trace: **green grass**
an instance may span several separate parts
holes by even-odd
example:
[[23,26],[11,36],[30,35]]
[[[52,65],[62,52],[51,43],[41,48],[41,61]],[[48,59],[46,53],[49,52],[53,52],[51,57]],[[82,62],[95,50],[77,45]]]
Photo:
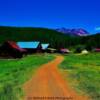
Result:
[[65,56],[65,60],[60,66],[60,70],[61,68],[62,72],[65,72],[65,76],[69,81],[70,85],[77,90],[77,92],[84,94],[86,94],[92,98],[94,100],[100,100],[100,55],[98,52],[97,54],[93,53],[94,54],[82,55],[73,55],[75,54]]
[[12,59],[12,60],[10,59],[6,60],[8,59],[0,60],[0,100],[20,100],[21,96],[22,98],[23,96],[24,92],[23,94],[21,87],[22,89],[22,86],[26,81],[32,77],[33,73],[35,73],[36,69],[39,68],[40,65],[46,63],[54,58],[51,54],[51,56],[49,55],[31,55],[24,58],[20,59],[14,59],[16,60]]

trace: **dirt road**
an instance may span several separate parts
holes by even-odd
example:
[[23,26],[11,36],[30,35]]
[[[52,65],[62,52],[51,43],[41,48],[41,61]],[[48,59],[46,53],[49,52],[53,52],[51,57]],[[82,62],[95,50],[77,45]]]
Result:
[[24,87],[25,95],[25,100],[89,100],[86,97],[77,95],[77,93],[68,86],[67,82],[65,82],[58,70],[57,68],[58,66],[64,59],[62,56],[57,56],[56,59],[46,64],[42,65],[35,75],[33,75],[32,79],[25,83],[23,89]]

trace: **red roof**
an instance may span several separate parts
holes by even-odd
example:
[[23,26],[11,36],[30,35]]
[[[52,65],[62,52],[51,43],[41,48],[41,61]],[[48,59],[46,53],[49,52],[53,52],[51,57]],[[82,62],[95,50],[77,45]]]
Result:
[[60,51],[63,52],[69,53],[70,51],[69,50],[65,48],[61,48]]
[[96,48],[95,50],[96,52],[100,52],[100,48]]
[[7,41],[8,44],[13,48],[18,50],[22,52],[26,52],[27,50],[20,48],[15,42],[11,41]]

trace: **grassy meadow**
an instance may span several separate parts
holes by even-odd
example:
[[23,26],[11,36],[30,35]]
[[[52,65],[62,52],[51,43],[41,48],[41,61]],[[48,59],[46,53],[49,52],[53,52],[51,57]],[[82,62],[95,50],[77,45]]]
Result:
[[59,67],[64,75],[64,78],[68,80],[70,85],[71,85],[72,88],[76,89],[77,92],[81,94],[85,94],[91,97],[91,100],[100,100],[100,53],[91,53],[87,55],[77,55],[73,54],[67,55],[66,54],[64,62],[59,66]]
[[[75,89],[78,93],[83,94],[85,94],[89,96],[94,100],[100,100],[100,53],[89,53],[91,54],[84,55],[72,54],[64,55],[65,60],[59,65],[59,67],[61,71],[64,76],[64,78],[68,80],[71,87]],[[40,55],[29,55],[21,59],[0,59],[0,100],[20,100],[23,98],[24,94],[24,93],[21,88],[24,83],[32,77],[33,73],[35,73],[36,69],[40,67],[39,66],[52,60],[53,60],[55,55],[47,54],[42,54]]]
[[40,67],[39,66],[52,60],[53,58],[53,56],[51,55],[30,55],[28,56],[27,56],[21,59],[0,59],[0,100],[21,100],[21,97],[22,99],[24,93],[23,92],[21,88],[23,84],[24,83],[29,79],[30,79],[33,74],[34,72],[35,74],[36,69]]

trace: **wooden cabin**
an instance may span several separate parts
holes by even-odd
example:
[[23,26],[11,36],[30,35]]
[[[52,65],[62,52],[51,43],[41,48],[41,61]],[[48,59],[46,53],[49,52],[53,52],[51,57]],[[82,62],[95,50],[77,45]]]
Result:
[[16,58],[21,58],[27,51],[27,50],[20,48],[15,42],[11,41],[7,41],[3,43],[0,47],[0,56],[2,57],[9,58],[7,57],[11,58],[9,57],[13,58],[11,57]]
[[17,42],[17,44],[20,48],[25,49],[26,49],[28,54],[37,53],[41,52],[42,48],[41,43],[37,41],[32,41],[34,42]]

